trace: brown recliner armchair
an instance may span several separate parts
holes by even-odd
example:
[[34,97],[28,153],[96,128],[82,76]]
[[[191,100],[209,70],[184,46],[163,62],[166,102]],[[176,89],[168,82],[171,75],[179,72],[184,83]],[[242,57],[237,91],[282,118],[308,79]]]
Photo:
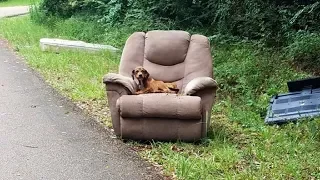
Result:
[[[217,84],[213,77],[212,57],[209,42],[205,36],[199,35],[191,35],[184,31],[158,31],[140,32],[136,32],[129,37],[124,48],[120,63],[119,74],[110,73],[104,76],[103,82],[106,84],[108,102],[111,113],[112,122],[115,134],[123,139],[144,140],[172,140],[195,141],[205,137],[209,126],[212,107],[214,103],[217,88]],[[137,89],[137,85],[131,77],[132,70],[138,66],[142,66],[147,69],[152,78],[166,82],[176,82],[180,91],[179,95],[173,94],[157,93],[149,94],[133,95]]]

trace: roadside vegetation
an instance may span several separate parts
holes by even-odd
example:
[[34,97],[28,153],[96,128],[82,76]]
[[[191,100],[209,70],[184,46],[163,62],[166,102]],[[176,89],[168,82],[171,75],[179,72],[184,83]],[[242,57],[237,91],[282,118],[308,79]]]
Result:
[[[106,1],[59,1],[60,6],[54,6],[52,1],[44,0],[39,8],[34,7],[30,16],[0,20],[0,37],[8,39],[15,51],[24,57],[29,65],[40,72],[49,83],[106,124],[110,126],[110,119],[107,107],[102,77],[106,72],[117,72],[121,54],[113,54],[106,52],[95,54],[83,52],[65,51],[58,53],[40,51],[39,40],[44,37],[83,40],[89,42],[109,44],[122,49],[127,37],[135,31],[158,29],[183,29],[193,33],[202,33],[210,38],[214,59],[214,73],[220,87],[212,115],[212,126],[207,139],[198,144],[153,142],[149,144],[130,143],[133,149],[137,150],[142,157],[154,164],[162,166],[165,175],[179,179],[320,179],[320,119],[309,120],[278,126],[268,126],[263,123],[270,97],[275,94],[287,92],[286,81],[319,75],[320,63],[320,55],[319,12],[320,5],[315,1],[309,1],[305,4],[293,3],[283,1],[281,5],[271,1],[246,0],[244,4],[239,1],[227,1],[214,4],[215,0],[203,1],[190,1],[191,4],[177,4],[171,0],[162,1],[150,0],[147,5],[142,1],[122,1],[118,0]],[[213,9],[200,9],[204,7]],[[243,17],[237,17],[237,13]]]

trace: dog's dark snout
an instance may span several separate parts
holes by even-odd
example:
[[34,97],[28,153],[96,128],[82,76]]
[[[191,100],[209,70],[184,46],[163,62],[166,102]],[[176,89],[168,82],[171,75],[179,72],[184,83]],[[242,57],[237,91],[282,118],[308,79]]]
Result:
[[139,77],[142,77],[142,74],[139,74]]

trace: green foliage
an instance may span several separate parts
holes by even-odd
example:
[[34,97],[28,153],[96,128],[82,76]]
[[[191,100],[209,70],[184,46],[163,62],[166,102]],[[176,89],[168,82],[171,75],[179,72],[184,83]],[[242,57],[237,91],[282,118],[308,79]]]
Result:
[[118,54],[112,54],[106,51],[95,53],[67,50],[63,50],[58,53],[50,52],[42,52],[39,46],[39,39],[44,37],[57,38],[64,37],[68,39],[75,39],[85,33],[83,32],[74,32],[80,25],[87,26],[88,30],[92,30],[93,27],[85,22],[81,22],[78,20],[71,19],[67,21],[57,21],[55,26],[49,28],[45,26],[41,26],[34,23],[30,22],[28,17],[21,17],[17,18],[9,18],[3,21],[0,21],[0,38],[6,38],[12,42],[15,48],[19,49],[19,53],[23,54],[30,66],[39,70],[49,83],[59,90],[65,95],[77,101],[83,101],[93,99],[104,99],[104,87],[101,81],[102,76],[108,71],[116,71],[119,61]]
[[295,29],[299,29],[315,31],[319,31],[320,26],[319,22],[320,18],[320,3],[319,1],[315,1],[314,3],[306,5],[307,6],[302,6],[300,10],[296,12],[292,18],[290,19],[290,23]]
[[80,40],[90,42],[96,42],[100,43],[105,41],[104,36],[105,29],[97,23],[93,21],[89,21],[85,19],[78,17],[77,18],[73,17],[68,19],[63,19],[59,17],[55,16],[47,16],[44,11],[40,10],[37,6],[32,6],[30,12],[31,20],[36,23],[43,24],[48,27],[52,29],[57,34],[62,34],[62,38],[63,37],[74,40]]
[[[292,80],[304,77],[302,73],[298,73],[294,72],[285,60],[286,56],[282,57],[281,52],[273,51],[271,49],[261,48],[260,49],[255,45],[240,43],[232,46],[230,45],[219,45],[219,50],[214,50],[215,58],[215,77],[219,83],[219,98],[224,99],[233,99],[233,107],[244,107],[248,112],[248,110],[255,114],[257,118],[264,118],[266,114],[268,102],[271,96],[281,92],[287,91],[286,82]],[[247,122],[246,125],[251,124],[243,115],[243,120],[239,120],[239,122]],[[237,119],[242,118],[239,115]]]
[[43,11],[46,16],[57,16],[65,18],[71,17],[74,12],[71,5],[68,0],[43,0],[40,7],[42,11]]
[[280,1],[270,0],[266,1],[262,0],[236,0],[238,1],[226,0],[221,1],[215,0],[209,0],[205,1],[197,0],[187,0],[183,1],[171,0],[165,0],[161,1],[155,0],[67,0],[58,0],[58,2],[49,0],[44,0],[41,7],[44,11],[46,15],[54,15],[65,18],[80,14],[85,17],[97,19],[103,25],[116,25],[124,23],[129,23],[134,24],[138,21],[145,21],[149,22],[149,28],[158,28],[157,24],[163,24],[171,29],[188,29],[201,28],[205,30],[202,33],[207,35],[220,34],[231,36],[238,36],[243,39],[256,40],[262,40],[263,43],[270,46],[281,46],[286,44],[287,37],[290,33],[301,29],[312,31],[319,31],[320,17],[320,3],[314,0],[302,1]]
[[45,25],[52,28],[53,26],[54,28],[55,23],[59,18],[55,16],[51,15],[47,15],[44,10],[40,9],[38,6],[34,5],[30,7],[30,16],[32,21],[36,23]]
[[312,33],[301,32],[296,34],[296,35],[293,39],[293,41],[287,48],[288,53],[292,60],[304,68],[310,69],[314,72],[320,74],[320,34]]
[[[44,13],[43,9],[31,14],[35,21],[49,25],[54,33],[70,39],[77,39],[97,42],[101,41],[122,48],[128,36],[135,31],[146,31],[152,29],[182,29],[208,35],[213,47],[215,79],[219,82],[218,100],[214,108],[212,124],[208,139],[201,145],[195,145],[180,143],[156,143],[148,150],[143,151],[142,155],[152,161],[162,165],[167,174],[172,175],[172,173],[182,179],[217,179],[221,178],[236,179],[319,179],[319,153],[318,149],[320,140],[320,119],[300,123],[281,126],[266,126],[263,121],[270,96],[287,91],[286,82],[311,75],[295,71],[288,59],[306,67],[315,67],[313,71],[319,70],[320,59],[319,10],[319,3],[315,1],[275,1],[251,0],[237,1],[225,0],[221,1],[213,0],[204,1],[192,0],[183,1],[171,0],[158,1],[154,0],[130,0],[126,1],[116,0],[69,0],[70,9],[60,14]],[[63,76],[49,71],[52,67],[50,58],[42,57],[46,61],[31,60],[39,69],[43,69],[53,83],[68,95],[81,99],[102,97],[102,88],[89,94],[99,86],[88,87],[89,81],[86,73],[80,77],[85,83],[68,85],[69,82],[76,82],[69,78],[78,75],[61,72],[66,79],[61,79],[67,83],[62,83],[54,78]],[[89,60],[75,57],[71,54],[65,53],[63,58],[68,62],[61,64],[79,69],[83,67],[97,68]],[[275,46],[288,46],[285,51],[266,48],[262,45]],[[118,61],[105,63],[106,68],[111,65],[116,66]],[[68,60],[70,57],[79,63],[74,63]],[[64,72],[70,69],[58,67]]]
[[[237,38],[226,39],[224,35],[210,36],[213,48],[215,77],[221,87],[217,95],[217,101],[213,109],[211,129],[208,134],[208,138],[199,144],[185,143],[154,143],[150,145],[138,144],[133,148],[142,147],[141,155],[152,162],[162,165],[165,173],[178,179],[307,179],[319,179],[320,155],[320,119],[279,126],[266,126],[263,121],[264,113],[271,95],[287,91],[286,86],[287,81],[304,77],[308,75],[294,70],[289,64],[285,53],[264,48],[260,44],[239,43]],[[117,72],[120,56],[107,53],[96,54],[83,52],[63,51],[59,53],[42,52],[39,46],[39,39],[43,37],[65,37],[69,39],[78,38],[83,32],[75,30],[83,26],[91,26],[88,22],[74,17],[66,20],[56,19],[51,27],[44,26],[30,22],[28,17],[7,18],[0,22],[0,38],[7,38],[15,48],[19,50],[19,54],[24,56],[28,64],[40,72],[48,82],[67,96],[88,108],[91,114],[98,115],[100,120],[107,121],[108,111],[104,96],[105,90],[101,81],[103,74],[110,72]],[[108,26],[103,39],[122,48],[126,39],[135,29],[147,27],[148,23],[130,27],[126,26]],[[81,36],[93,40],[98,32],[90,34],[92,38]],[[94,30],[92,25],[88,30]]]
[[82,40],[88,42],[96,42],[100,43],[104,42],[104,35],[105,29],[93,22],[86,21],[82,21],[81,19],[74,18],[70,18],[70,19],[63,21],[63,20],[56,22],[56,27],[54,30],[54,32],[63,34],[65,38],[69,37],[73,37],[70,39],[77,40]]

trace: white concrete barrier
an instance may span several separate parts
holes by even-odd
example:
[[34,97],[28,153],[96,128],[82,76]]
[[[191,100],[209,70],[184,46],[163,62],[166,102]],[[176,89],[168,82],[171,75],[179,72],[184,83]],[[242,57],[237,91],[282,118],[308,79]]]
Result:
[[109,45],[105,45],[97,44],[87,43],[83,41],[76,41],[59,39],[43,38],[41,39],[40,40],[40,46],[42,50],[42,51],[46,51],[50,50],[57,51],[60,49],[68,49],[83,50],[95,52],[96,51],[107,50],[113,52],[117,52],[119,49]]

